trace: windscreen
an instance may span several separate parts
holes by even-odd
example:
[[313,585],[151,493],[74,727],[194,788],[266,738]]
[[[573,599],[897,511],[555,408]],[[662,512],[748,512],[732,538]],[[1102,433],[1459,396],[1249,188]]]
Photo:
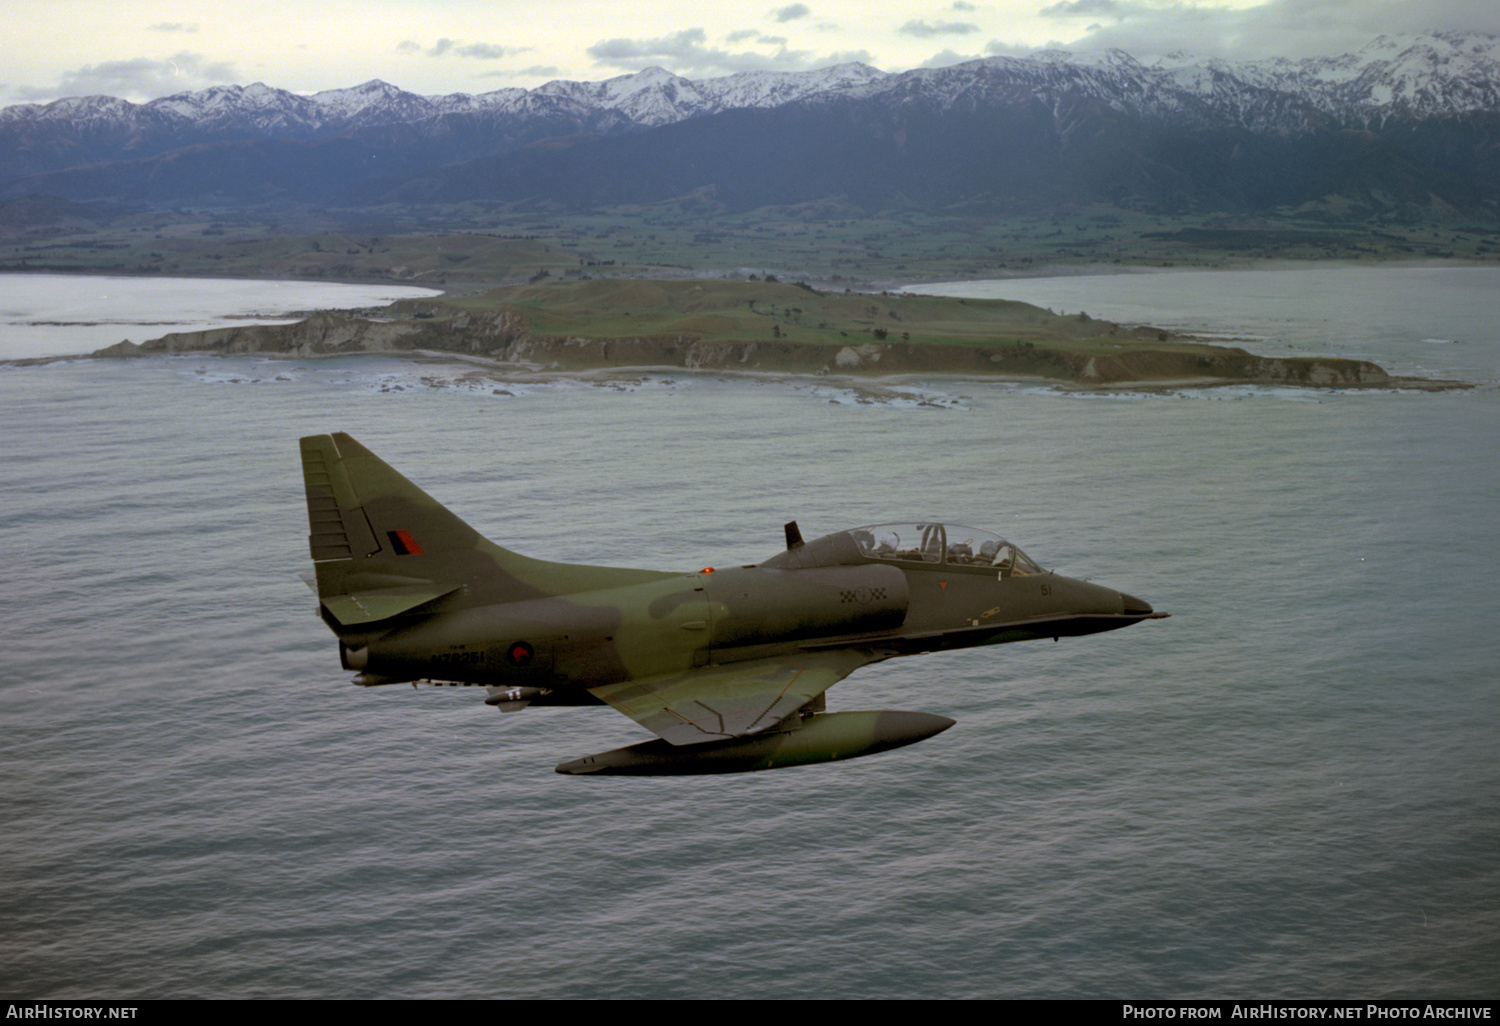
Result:
[[1017,547],[996,534],[963,526],[929,522],[915,522],[878,525],[856,528],[848,532],[862,555],[870,558],[908,562],[935,563],[993,568],[1003,577],[1039,574],[1045,572]]

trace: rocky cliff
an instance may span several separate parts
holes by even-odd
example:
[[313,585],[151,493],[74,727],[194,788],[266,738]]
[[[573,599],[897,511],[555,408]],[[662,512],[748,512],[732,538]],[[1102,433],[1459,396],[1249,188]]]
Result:
[[1154,345],[1137,341],[1050,346],[1031,343],[930,345],[873,341],[839,346],[785,341],[709,341],[690,333],[591,338],[533,334],[524,315],[508,308],[481,316],[463,315],[446,319],[371,320],[333,312],[320,313],[294,324],[244,326],[171,334],[138,346],[125,342],[93,354],[102,358],[198,351],[226,355],[261,353],[296,357],[428,351],[462,354],[533,372],[575,372],[598,369],[668,367],[689,370],[853,376],[941,375],[1050,380],[1082,387],[1227,383],[1291,384],[1318,387],[1412,387],[1425,383],[1393,378],[1373,362],[1325,357],[1260,357],[1237,348],[1178,342]]

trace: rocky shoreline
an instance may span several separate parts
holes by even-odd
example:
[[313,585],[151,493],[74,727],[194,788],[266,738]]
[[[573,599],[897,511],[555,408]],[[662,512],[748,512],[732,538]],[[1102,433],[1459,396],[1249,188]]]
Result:
[[587,371],[661,369],[851,377],[887,377],[929,375],[1047,381],[1072,388],[1207,387],[1216,385],[1251,384],[1329,388],[1411,388],[1434,390],[1468,386],[1458,382],[1394,377],[1373,362],[1330,357],[1264,357],[1234,347],[1179,341],[1155,345],[1137,340],[1082,349],[1025,342],[1011,345],[938,344],[874,341],[835,346],[791,341],[709,341],[690,333],[597,338],[534,334],[524,317],[510,308],[486,314],[438,318],[371,319],[340,312],[320,312],[294,324],[237,326],[170,334],[139,345],[125,341],[93,353],[94,358],[123,358],[164,354],[268,355],[301,358],[368,353],[426,355],[437,353],[479,358],[527,373],[575,373]]

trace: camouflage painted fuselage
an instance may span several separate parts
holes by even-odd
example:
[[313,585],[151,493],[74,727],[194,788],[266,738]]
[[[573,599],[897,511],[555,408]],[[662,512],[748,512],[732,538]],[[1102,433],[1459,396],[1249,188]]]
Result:
[[[788,548],[758,565],[675,573],[550,563],[515,554],[488,541],[345,434],[301,440],[321,617],[339,638],[341,662],[362,685],[417,681],[485,686],[489,703],[511,711],[530,705],[609,704],[658,734],[668,745],[609,766],[576,759],[564,772],[719,772],[851,757],[929,737],[952,721],[920,714],[888,714],[880,724],[822,712],[825,689],[862,666],[899,655],[1104,631],[1166,615],[1121,592],[1044,571],[997,535],[930,522],[857,528],[804,543],[794,525],[787,525]],[[813,738],[837,739],[827,756]],[[769,738],[810,729],[796,738]]]

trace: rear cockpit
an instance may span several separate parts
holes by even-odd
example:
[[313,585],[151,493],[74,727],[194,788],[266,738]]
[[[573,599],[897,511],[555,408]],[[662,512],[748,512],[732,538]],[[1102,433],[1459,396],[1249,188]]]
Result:
[[825,536],[787,550],[765,562],[762,566],[784,568],[837,565],[875,560],[900,564],[922,564],[934,569],[939,565],[953,567],[971,567],[998,572],[1001,577],[1034,575],[1045,572],[1016,546],[993,533],[964,526],[934,522],[914,522],[865,526]]

